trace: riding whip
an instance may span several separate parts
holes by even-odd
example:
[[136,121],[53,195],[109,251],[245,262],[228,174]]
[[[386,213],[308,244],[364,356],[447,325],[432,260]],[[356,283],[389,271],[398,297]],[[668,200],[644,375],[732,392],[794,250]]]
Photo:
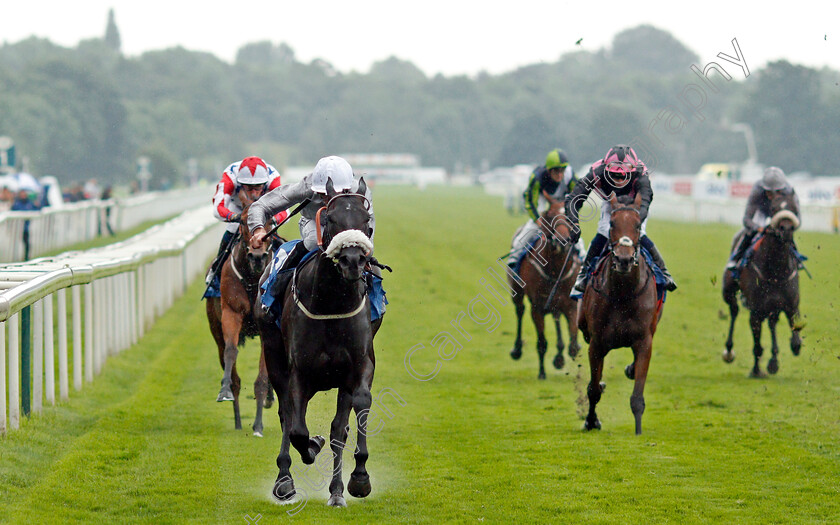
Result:
[[292,217],[301,211],[305,207],[310,203],[310,199],[305,199],[301,204],[296,207],[285,219],[276,225],[269,231],[265,235],[266,238],[270,237],[277,229],[288,221]]

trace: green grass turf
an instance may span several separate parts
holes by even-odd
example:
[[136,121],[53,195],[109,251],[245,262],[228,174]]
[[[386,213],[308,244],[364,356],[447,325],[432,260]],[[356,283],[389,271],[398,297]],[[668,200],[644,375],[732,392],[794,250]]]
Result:
[[[96,381],[58,407],[49,409],[0,440],[0,521],[15,523],[240,523],[261,514],[261,523],[324,523],[465,522],[524,523],[830,523],[840,517],[840,402],[836,261],[840,260],[838,236],[803,232],[796,236],[815,279],[802,278],[803,352],[794,358],[787,345],[789,330],[782,326],[779,375],[761,380],[746,378],[753,359],[746,314],[737,323],[734,364],[720,360],[728,321],[721,318],[720,277],[734,227],[650,221],[648,232],[662,251],[681,289],[668,298],[656,338],[647,386],[643,436],[635,436],[629,402],[632,382],[623,377],[623,367],[632,360],[630,349],[615,350],[607,357],[604,378],[608,386],[598,407],[603,431],[581,432],[588,367],[585,356],[538,382],[534,330],[526,316],[524,357],[515,363],[508,355],[513,341],[513,306],[494,303],[499,326],[460,320],[468,339],[450,324],[480,293],[493,305],[483,280],[524,217],[506,215],[499,199],[468,189],[376,187],[377,257],[395,269],[384,281],[391,305],[376,342],[377,366],[373,395],[381,402],[370,424],[382,427],[369,441],[373,494],[363,501],[348,496],[348,509],[327,508],[326,477],[313,467],[303,469],[296,451],[292,451],[297,488],[308,496],[292,506],[275,505],[268,496],[275,477],[280,431],[275,408],[266,411],[265,438],[252,438],[253,389],[259,346],[252,340],[242,349],[238,365],[243,379],[243,431],[234,431],[230,403],[215,403],[221,373],[196,283],[135,347],[109,359]],[[311,433],[327,434],[335,403],[335,393],[319,393],[310,404],[308,422]],[[463,345],[454,357],[450,346],[438,355],[430,340],[447,330]],[[411,360],[415,376],[439,369],[433,379],[418,382],[404,367],[406,352],[420,343]],[[473,302],[474,316],[491,318],[486,308]],[[318,459],[328,473],[332,461],[328,449]],[[347,480],[354,460],[346,454],[344,475]],[[584,225],[584,239],[590,240],[594,224]],[[283,228],[293,238],[295,226]]]

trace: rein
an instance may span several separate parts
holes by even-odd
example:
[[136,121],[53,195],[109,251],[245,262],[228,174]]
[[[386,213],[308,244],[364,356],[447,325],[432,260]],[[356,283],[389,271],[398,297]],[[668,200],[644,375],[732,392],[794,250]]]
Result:
[[366,209],[370,211],[370,201],[363,195],[355,193],[344,192],[336,195],[331,198],[326,205],[318,209],[315,219],[316,227],[316,238],[317,244],[323,251],[323,236],[321,220],[321,215],[325,210],[328,214],[333,202],[340,198],[347,197],[358,197],[364,200]]
[[245,288],[246,292],[250,297],[254,292],[258,283],[247,282],[245,278],[236,266],[235,261],[237,248],[241,245],[237,244],[233,249],[229,258],[231,268],[235,275],[239,280]]
[[[646,279],[641,289],[636,293],[630,297],[634,299],[640,296],[644,293],[648,286],[650,281],[653,274],[653,270],[648,265],[646,275]],[[595,292],[604,297],[611,300],[614,298],[609,293],[597,287],[598,280],[593,277],[592,282],[592,288]],[[612,258],[612,251],[608,257]],[[608,264],[605,261],[604,265]]]

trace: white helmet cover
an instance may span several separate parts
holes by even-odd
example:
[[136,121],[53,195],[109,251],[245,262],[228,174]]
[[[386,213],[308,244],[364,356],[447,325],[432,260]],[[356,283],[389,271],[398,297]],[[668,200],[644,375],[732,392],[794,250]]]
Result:
[[763,189],[772,191],[785,189],[788,185],[788,183],[784,173],[779,167],[770,167],[765,170],[760,183]]
[[328,156],[319,160],[314,169],[312,175],[312,190],[318,193],[326,193],[326,188],[327,180],[331,178],[335,191],[341,191],[346,190],[351,188],[353,180],[353,172],[349,163],[343,158],[336,156]]
[[247,157],[240,162],[237,172],[236,179],[239,184],[254,185],[266,184],[269,180],[269,171],[267,166],[261,158],[257,157]]

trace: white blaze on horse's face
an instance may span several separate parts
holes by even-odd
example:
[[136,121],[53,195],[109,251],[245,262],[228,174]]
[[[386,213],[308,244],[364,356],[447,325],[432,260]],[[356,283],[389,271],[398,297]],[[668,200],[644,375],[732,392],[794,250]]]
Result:
[[633,247],[634,243],[630,238],[626,236],[622,236],[618,241],[617,244],[621,246]]

